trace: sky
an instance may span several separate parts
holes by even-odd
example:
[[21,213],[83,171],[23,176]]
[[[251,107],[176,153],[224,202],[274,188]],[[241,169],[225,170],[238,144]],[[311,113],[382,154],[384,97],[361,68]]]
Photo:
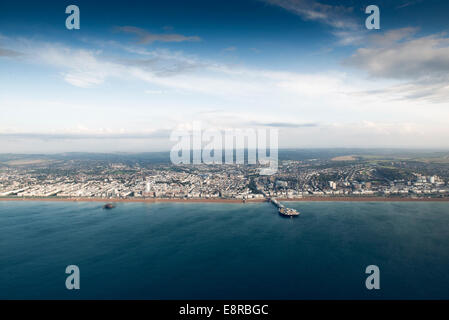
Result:
[[[170,133],[177,128],[189,128],[198,121],[203,128],[226,129],[232,128],[255,129],[262,128],[279,130],[279,148],[368,147],[409,148],[449,148],[449,2],[433,0],[346,0],[342,1],[310,0],[144,1],[0,1],[0,153],[111,152],[138,152],[170,150],[174,143],[169,140]],[[365,26],[367,5],[377,5],[380,9],[380,30],[368,30]],[[80,10],[80,30],[68,30],[65,25],[67,5],[77,5]]]

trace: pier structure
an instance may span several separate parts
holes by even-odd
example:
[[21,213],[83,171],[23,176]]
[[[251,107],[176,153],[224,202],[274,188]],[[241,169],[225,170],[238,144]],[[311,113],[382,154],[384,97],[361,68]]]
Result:
[[292,217],[297,216],[300,214],[297,210],[290,208],[288,208],[286,207],[277,200],[273,198],[269,198],[269,202],[270,202],[278,209],[278,213],[283,216],[285,216]]

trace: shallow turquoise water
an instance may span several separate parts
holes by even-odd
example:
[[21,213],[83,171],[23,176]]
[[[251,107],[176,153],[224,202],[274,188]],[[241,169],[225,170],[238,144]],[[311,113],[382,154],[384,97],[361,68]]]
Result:
[[[449,298],[449,203],[383,202],[297,202],[287,204],[301,211],[301,216],[295,219],[286,219],[279,216],[272,205],[265,203],[232,204],[194,203],[120,203],[115,210],[103,210],[100,203],[12,202],[0,202],[0,298],[43,299],[51,298],[72,299],[84,298],[163,299],[295,299],[428,298],[436,299]],[[65,267],[72,264],[78,265],[81,272],[81,290],[70,291],[65,288]],[[365,267],[372,264],[379,265],[381,290],[369,291],[365,288]]]

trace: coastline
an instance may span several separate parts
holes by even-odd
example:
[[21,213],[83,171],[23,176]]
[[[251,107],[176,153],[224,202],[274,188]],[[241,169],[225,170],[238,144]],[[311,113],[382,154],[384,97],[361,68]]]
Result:
[[289,201],[294,202],[355,202],[449,202],[449,197],[443,198],[417,198],[395,197],[321,197],[307,197],[291,199],[281,198],[276,198],[280,201],[289,202]]
[[[114,198],[110,199],[100,198],[63,198],[51,197],[29,198],[24,198],[0,197],[0,201],[44,201],[51,202],[96,202],[111,203],[130,202],[159,203],[171,202],[180,203],[242,203],[246,202],[251,203],[267,202],[267,199],[248,199],[244,201],[240,199],[186,199],[164,198],[136,198],[120,199]],[[275,198],[279,201],[288,202],[449,202],[449,197],[443,198],[416,198],[394,197],[323,197],[317,196],[315,197],[289,198]]]

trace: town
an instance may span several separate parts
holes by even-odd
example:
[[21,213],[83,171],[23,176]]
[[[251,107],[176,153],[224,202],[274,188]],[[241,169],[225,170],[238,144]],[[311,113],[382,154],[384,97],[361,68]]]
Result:
[[259,175],[259,165],[237,164],[198,164],[174,165],[169,162],[148,163],[140,160],[120,159],[109,160],[75,159],[15,161],[3,162],[0,168],[0,197],[15,198],[89,198],[112,199],[210,199],[261,200],[270,198],[293,199],[316,197],[390,197],[413,198],[449,198],[449,172],[447,164],[438,164],[414,161],[394,160],[373,161],[355,157],[337,157],[332,159],[279,160],[279,172],[270,176]]

